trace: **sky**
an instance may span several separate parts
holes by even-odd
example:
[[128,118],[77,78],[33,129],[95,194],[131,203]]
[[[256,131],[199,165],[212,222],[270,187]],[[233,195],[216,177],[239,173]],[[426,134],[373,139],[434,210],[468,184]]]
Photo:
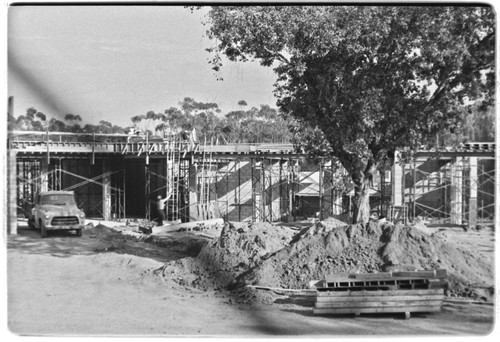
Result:
[[[175,107],[187,96],[199,102],[216,102],[224,113],[241,108],[237,102],[244,99],[248,104],[247,109],[265,104],[276,108],[276,100],[273,95],[274,74],[271,68],[265,68],[256,63],[237,63],[226,61],[220,74],[215,74],[208,62],[211,56],[205,49],[215,43],[206,37],[202,21],[207,12],[207,8],[193,12],[180,6],[11,6],[8,10],[8,96],[14,97],[14,116],[24,115],[29,107],[33,107],[51,117],[62,120],[65,114],[81,115],[84,123],[96,124],[102,119],[123,127],[131,125],[131,117],[152,111],[159,113],[171,107]],[[217,81],[218,75],[224,81]]]

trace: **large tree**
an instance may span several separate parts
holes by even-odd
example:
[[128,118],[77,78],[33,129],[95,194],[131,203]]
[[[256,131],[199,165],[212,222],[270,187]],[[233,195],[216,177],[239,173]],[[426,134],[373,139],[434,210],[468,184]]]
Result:
[[396,149],[413,149],[432,140],[444,129],[453,130],[460,117],[459,112],[473,99],[493,102],[494,78],[495,17],[491,7],[383,6],[216,6],[208,12],[207,34],[214,42],[211,52],[213,68],[218,71],[222,65],[223,54],[231,61],[258,60],[264,66],[273,67],[277,77],[275,91],[281,111],[293,117],[313,134],[303,134],[303,142],[312,146],[311,139],[322,144],[326,153],[337,158],[350,175],[355,185],[355,222],[367,222],[369,215],[368,186],[373,174],[383,163],[393,162]]

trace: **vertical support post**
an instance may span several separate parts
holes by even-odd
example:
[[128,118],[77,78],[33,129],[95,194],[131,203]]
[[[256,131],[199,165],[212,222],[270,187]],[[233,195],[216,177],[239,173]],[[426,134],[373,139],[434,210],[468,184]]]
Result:
[[225,204],[226,210],[224,219],[226,220],[224,221],[228,220],[229,214],[229,176],[230,162],[231,161],[227,160],[225,176],[226,185],[225,198]]
[[392,186],[391,197],[391,201],[394,206],[401,206],[403,203],[402,197],[404,196],[404,170],[402,166],[398,162],[399,152],[396,151],[394,160],[394,164],[392,168],[392,180],[391,184]]
[[145,215],[147,220],[151,220],[150,205],[150,171],[149,166],[147,163],[145,166],[145,178],[146,182],[145,187],[145,197],[146,215]]
[[189,219],[194,219],[195,221],[199,220],[198,199],[197,189],[198,185],[198,169],[196,164],[192,158],[189,163],[189,179],[188,183],[189,199]]
[[283,166],[285,165],[285,161],[281,158],[279,161],[279,195],[280,199],[279,204],[279,218],[282,222],[285,219],[286,215],[287,206],[286,203],[286,198],[284,177]]
[[272,212],[271,208],[272,202],[270,199],[271,184],[270,180],[271,175],[271,171],[270,169],[271,165],[269,163],[269,169],[265,170],[266,165],[265,158],[262,162],[262,166],[261,170],[262,176],[261,185],[262,215],[262,220],[265,222],[271,222]]
[[261,199],[262,195],[261,190],[262,190],[261,183],[261,167],[262,169],[261,161],[254,158],[251,159],[252,181],[252,193],[253,215],[253,221],[258,222],[262,221],[262,209],[261,207],[262,203]]
[[261,203],[260,209],[261,219],[264,223],[265,222],[267,217],[266,204],[266,180],[265,159],[264,159],[259,163],[261,164],[260,173],[259,186],[257,189],[260,195],[260,205]]
[[385,171],[383,170],[379,170],[380,184],[380,197],[379,210],[379,214],[378,212],[379,217],[383,215],[383,208],[385,193]]
[[269,209],[269,216],[268,221],[273,223],[274,219],[274,215],[273,204],[274,200],[273,193],[274,186],[273,181],[273,171],[274,164],[273,166],[273,161],[270,157],[269,160],[269,169],[268,176],[269,182],[266,190],[267,190],[268,194],[267,198],[270,202],[266,205]]
[[40,191],[48,191],[49,189],[49,168],[48,159],[42,159],[40,169],[41,167],[40,178]]
[[57,180],[57,185],[56,190],[62,190],[63,186],[63,182],[62,163],[62,158],[60,157],[59,156],[58,161],[57,177],[56,182]]
[[[103,176],[102,185],[102,205],[103,219],[107,221],[111,220],[111,179],[109,175],[108,175],[104,177]],[[102,172],[104,173],[108,173],[108,164],[103,158],[102,165]]]
[[405,174],[406,176],[405,164],[403,164],[402,167],[402,171],[400,177],[401,190],[400,188],[401,196],[401,201],[400,205],[403,206],[405,206],[406,200],[405,187],[406,189],[406,181]]
[[319,219],[322,220],[323,220],[323,203],[324,199],[323,198],[324,194],[323,183],[323,161],[322,159],[319,163],[319,173],[318,177],[319,191]]
[[92,132],[92,148],[91,161],[91,165],[94,165],[95,163],[95,132]]
[[477,202],[478,182],[477,161],[477,157],[469,157],[470,179],[470,189],[469,204],[468,225],[469,229],[476,227],[477,223]]
[[415,219],[416,209],[416,192],[417,186],[416,188],[417,178],[417,170],[416,161],[417,160],[413,159],[413,191],[412,210],[412,217],[413,221]]
[[7,172],[8,176],[7,183],[7,206],[8,210],[7,223],[7,233],[13,235],[17,234],[17,173],[17,152],[12,150],[8,150],[8,162]]
[[462,160],[462,157],[457,157],[455,161],[452,165],[451,176],[451,186],[450,190],[451,202],[451,208],[450,212],[451,218],[451,223],[461,225],[462,223],[462,167],[460,164]]
[[125,168],[123,171],[123,217],[125,220],[126,216],[126,180],[125,176],[126,178]]
[[47,164],[50,164],[50,155],[49,142],[50,144],[49,137],[49,132],[48,127],[47,125],[46,134],[46,158]]
[[238,210],[238,222],[241,222],[241,166],[239,158],[237,161],[238,178],[238,182],[236,187],[235,188],[236,201]]
[[288,201],[289,208],[288,215],[288,222],[292,222],[295,220],[294,213],[294,164],[291,158],[289,158],[288,165]]

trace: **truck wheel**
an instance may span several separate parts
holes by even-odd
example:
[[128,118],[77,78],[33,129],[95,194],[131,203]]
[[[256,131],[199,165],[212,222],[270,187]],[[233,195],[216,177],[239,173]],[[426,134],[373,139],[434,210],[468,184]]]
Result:
[[84,229],[77,229],[76,231],[76,235],[80,237],[82,236],[83,230]]
[[47,231],[43,223],[40,220],[40,228],[41,236],[42,238],[46,238],[47,236]]

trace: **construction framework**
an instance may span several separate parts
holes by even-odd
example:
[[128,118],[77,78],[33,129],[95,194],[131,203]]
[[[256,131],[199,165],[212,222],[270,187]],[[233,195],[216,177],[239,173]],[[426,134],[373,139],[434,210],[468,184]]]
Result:
[[[212,139],[201,145],[181,133],[158,136],[75,134],[59,132],[13,132],[9,137],[9,169],[17,170],[9,182],[15,186],[15,194],[9,189],[9,198],[13,198],[17,212],[25,214],[33,202],[33,195],[43,189],[69,189],[85,200],[85,212],[108,219],[120,219],[137,216],[151,220],[155,219],[155,202],[158,196],[172,195],[166,205],[166,216],[169,221],[197,221],[221,217],[232,221],[289,221],[304,217],[326,218],[333,215],[349,215],[351,207],[348,196],[336,187],[337,178],[346,176],[331,159],[308,160],[307,156],[296,152],[290,144],[254,144],[216,145]],[[391,170],[389,178],[384,170],[378,191],[381,195],[376,209],[381,216],[387,211],[391,217],[399,213],[402,220],[423,216],[458,224],[471,221],[475,211],[480,222],[493,219],[494,183],[494,143],[478,148],[473,147],[462,151],[445,151],[439,154],[423,150],[413,164],[400,166],[400,170]],[[493,160],[493,165],[483,163],[483,159]],[[386,189],[392,200],[386,202]],[[441,197],[442,203],[431,202]],[[386,180],[392,177],[390,187]]]
[[[418,216],[431,220],[436,223],[447,223],[459,225],[465,224],[472,226],[493,222],[494,218],[495,187],[495,168],[476,157],[462,158],[461,156],[446,160],[438,159],[439,166],[431,170],[423,170],[417,166],[416,160],[412,163],[408,175],[411,175],[411,182],[408,186],[405,195],[405,202],[410,210],[410,217],[414,218]],[[432,193],[436,194],[437,201],[429,202],[424,198]],[[492,160],[489,164],[494,164]]]

